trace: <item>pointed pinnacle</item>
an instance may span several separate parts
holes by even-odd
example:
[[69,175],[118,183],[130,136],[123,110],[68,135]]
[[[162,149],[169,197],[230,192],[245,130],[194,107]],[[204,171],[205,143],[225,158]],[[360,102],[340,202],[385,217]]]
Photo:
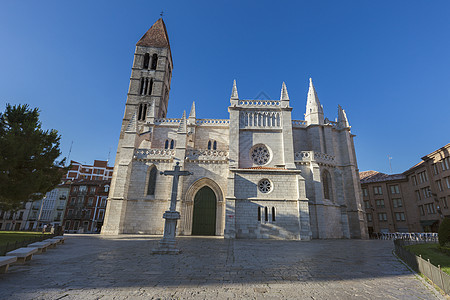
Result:
[[282,86],[280,100],[289,101],[289,96],[287,90],[287,88],[284,81],[282,84]]
[[194,101],[193,101],[190,112],[189,117],[190,118],[196,118],[195,103]]
[[348,119],[346,115],[345,111],[339,104],[338,106],[338,122],[340,127],[345,128],[349,127],[349,124]]
[[186,113],[184,110],[183,113],[181,121],[177,131],[179,133],[187,133],[187,131]]
[[237,89],[236,80],[233,81],[233,86],[232,91],[231,98],[236,99],[240,98],[238,97],[238,93]]

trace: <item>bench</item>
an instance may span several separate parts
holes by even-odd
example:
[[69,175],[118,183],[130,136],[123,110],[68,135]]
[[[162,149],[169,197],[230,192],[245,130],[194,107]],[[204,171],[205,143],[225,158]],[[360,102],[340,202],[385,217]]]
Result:
[[17,263],[24,263],[27,261],[31,260],[34,253],[38,252],[38,248],[34,248],[29,247],[25,248],[20,248],[6,253],[7,256],[13,256],[17,257]]
[[47,248],[51,245],[51,242],[47,242],[43,241],[44,242],[36,242],[28,245],[27,247],[31,247],[38,248],[38,250],[37,254],[43,253],[46,252]]
[[57,239],[47,239],[42,242],[46,242],[50,243],[49,248],[55,248],[56,246],[59,242],[59,240]]
[[10,264],[15,262],[17,261],[17,257],[15,256],[0,256],[0,273],[2,274],[6,273]]
[[62,236],[56,236],[52,239],[59,239],[61,244],[64,244],[66,237]]

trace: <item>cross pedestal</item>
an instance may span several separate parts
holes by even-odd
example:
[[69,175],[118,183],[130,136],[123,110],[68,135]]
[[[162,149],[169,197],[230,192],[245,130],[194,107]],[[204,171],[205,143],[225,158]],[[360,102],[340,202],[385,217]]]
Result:
[[177,190],[178,186],[179,176],[183,176],[192,175],[192,173],[187,171],[180,171],[179,161],[175,166],[173,171],[168,171],[160,172],[161,175],[166,175],[173,176],[173,180],[171,197],[171,201],[169,210],[164,213],[163,217],[165,220],[164,234],[163,238],[159,242],[159,247],[152,250],[152,254],[177,254],[181,252],[177,247],[176,234],[176,228],[178,219],[180,219],[180,213],[176,210]]

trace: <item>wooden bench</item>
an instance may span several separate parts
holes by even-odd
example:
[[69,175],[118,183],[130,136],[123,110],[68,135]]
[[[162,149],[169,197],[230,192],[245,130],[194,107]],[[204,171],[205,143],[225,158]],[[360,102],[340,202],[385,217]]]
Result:
[[7,253],[6,252],[7,256],[13,256],[17,257],[17,263],[24,263],[27,261],[31,260],[34,253],[38,252],[38,248],[26,247],[28,248],[21,248],[11,251]]
[[43,253],[47,251],[47,249],[51,244],[51,242],[47,242],[43,241],[44,242],[36,242],[28,245],[27,247],[31,247],[38,248],[38,250],[37,254]]
[[0,256],[0,273],[2,273],[3,274],[7,272],[9,265],[17,261],[17,257],[15,256]]

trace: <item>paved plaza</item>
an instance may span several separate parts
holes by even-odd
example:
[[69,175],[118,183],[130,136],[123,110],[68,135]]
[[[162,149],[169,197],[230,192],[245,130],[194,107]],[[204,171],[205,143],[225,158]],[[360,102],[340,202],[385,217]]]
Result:
[[96,235],[68,235],[66,243],[41,255],[35,255],[32,260],[23,265],[12,265],[7,274],[0,274],[0,299],[202,299],[231,299],[235,298],[250,299],[442,299],[441,295],[411,272],[392,254],[393,241],[369,240],[315,240],[308,242],[272,240],[226,240],[219,238],[179,237],[179,244],[183,252],[178,255],[150,255],[151,249],[157,246],[159,237],[131,235],[108,237]]

